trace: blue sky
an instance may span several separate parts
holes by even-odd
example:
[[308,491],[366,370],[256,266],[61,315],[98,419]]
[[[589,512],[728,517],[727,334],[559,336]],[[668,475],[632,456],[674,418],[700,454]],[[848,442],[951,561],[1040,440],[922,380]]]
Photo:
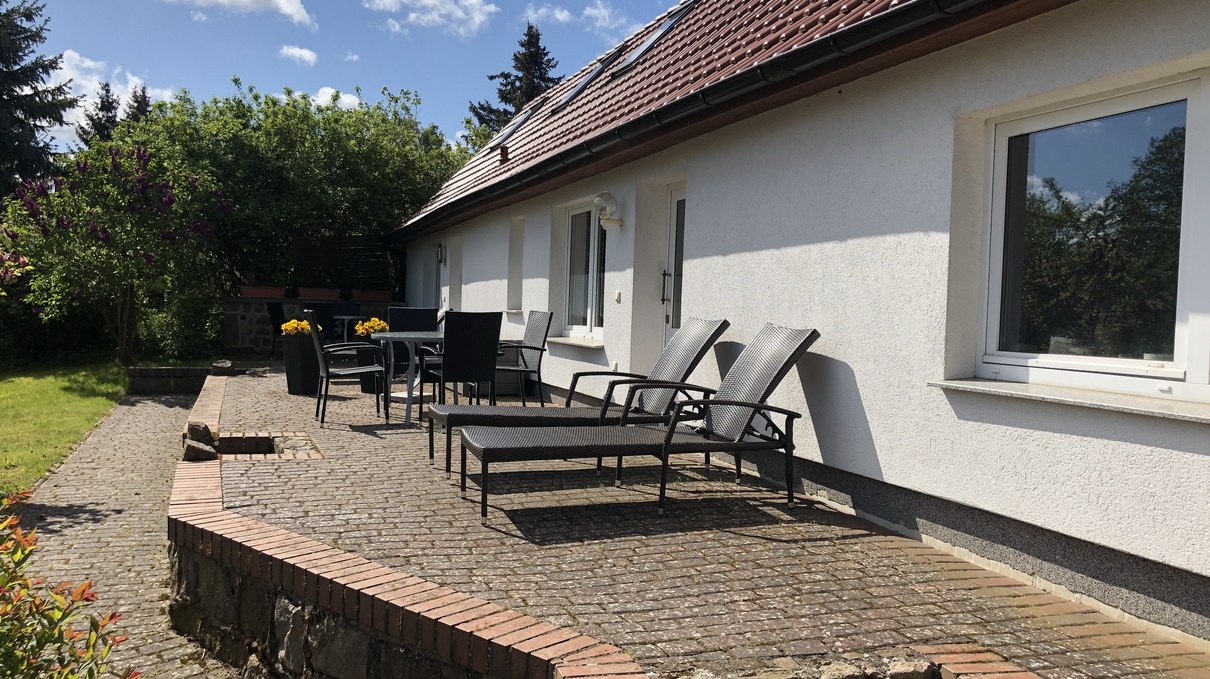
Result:
[[[334,88],[350,95],[358,85],[366,102],[377,101],[381,87],[412,90],[421,96],[420,121],[437,124],[448,137],[458,133],[470,100],[495,99],[495,87],[485,75],[508,69],[528,18],[542,29],[543,43],[559,62],[558,74],[567,76],[672,5],[674,0],[558,0],[530,2],[503,0],[45,0],[50,31],[43,51],[65,54],[59,79],[71,78],[76,93],[92,97],[100,81],[108,80],[123,99],[130,89],[144,83],[158,100],[183,87],[199,99],[232,94],[234,75],[263,92],[278,92],[285,87],[323,97]],[[75,142],[74,134],[61,130],[55,136],[60,141]]]

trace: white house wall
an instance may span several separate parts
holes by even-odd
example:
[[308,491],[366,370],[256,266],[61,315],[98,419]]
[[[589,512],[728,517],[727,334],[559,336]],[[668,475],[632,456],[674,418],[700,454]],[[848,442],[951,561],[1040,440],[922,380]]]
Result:
[[[799,434],[799,455],[856,473],[1209,576],[1210,428],[1201,425],[1035,402],[941,391],[926,382],[972,375],[979,300],[979,244],[983,234],[983,121],[990,116],[1210,65],[1205,26],[1210,25],[1210,3],[1087,0],[969,43],[786,106],[610,172],[409,244],[409,252],[428,252],[438,240],[462,239],[462,309],[503,309],[506,301],[508,228],[513,217],[525,217],[523,309],[545,309],[558,292],[563,207],[607,190],[617,196],[624,212],[622,229],[608,233],[605,350],[553,346],[546,367],[547,382],[566,386],[572,372],[618,362],[620,370],[647,370],[660,347],[658,272],[664,260],[667,186],[686,181],[687,209],[684,315],[731,320],[731,328],[692,379],[709,385],[763,322],[819,328],[823,339],[775,393],[774,402],[810,414]],[[422,289],[420,267],[409,267],[408,291]],[[519,337],[523,317],[509,317],[506,333]],[[562,310],[554,307],[556,330],[562,326]]]

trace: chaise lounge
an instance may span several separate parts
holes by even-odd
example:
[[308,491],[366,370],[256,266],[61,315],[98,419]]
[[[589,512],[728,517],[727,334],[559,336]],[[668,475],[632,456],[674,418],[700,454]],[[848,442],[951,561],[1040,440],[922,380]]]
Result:
[[[631,384],[619,421],[621,425],[631,424],[630,413],[636,396],[647,390],[676,390],[702,393],[705,398],[685,400],[675,403],[665,425],[537,427],[466,427],[461,430],[461,491],[466,494],[468,452],[480,460],[480,519],[486,523],[490,464],[501,462],[548,460],[617,456],[619,484],[623,456],[654,456],[662,460],[658,512],[663,515],[670,454],[724,452],[734,454],[736,481],[740,478],[743,452],[767,450],[784,450],[788,505],[793,506],[793,422],[801,414],[764,403],[788,371],[820,336],[815,329],[793,329],[767,324],[745,348],[722,381],[717,391],[696,385],[649,381]],[[783,416],[782,428],[774,423],[772,413]],[[761,427],[753,426],[758,413],[761,417]],[[695,427],[684,423],[700,421]]]
[[[591,426],[618,425],[624,412],[611,402],[616,387],[649,380],[680,383],[686,380],[711,347],[729,326],[728,321],[689,318],[668,342],[648,375],[602,371],[579,372],[573,375],[566,401],[563,408],[547,408],[518,406],[434,405],[428,410],[429,459],[434,460],[434,430],[438,425],[444,430],[446,442],[445,470],[448,479],[451,472],[452,428],[467,426],[538,427]],[[669,407],[676,390],[665,388],[644,395],[628,409],[628,423],[659,423],[667,420]],[[613,378],[607,389],[602,406],[572,406],[579,379],[592,376],[607,376]]]

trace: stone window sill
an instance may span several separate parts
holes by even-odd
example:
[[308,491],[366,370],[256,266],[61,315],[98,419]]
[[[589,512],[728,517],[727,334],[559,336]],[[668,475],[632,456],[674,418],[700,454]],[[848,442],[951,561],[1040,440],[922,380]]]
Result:
[[950,391],[975,393],[1097,409],[1205,424],[1210,424],[1210,404],[1199,403],[1125,394],[1120,394],[1067,387],[977,379],[929,381],[928,385]]
[[550,343],[592,349],[603,349],[605,345],[603,341],[595,339],[572,337],[548,337],[547,341]]

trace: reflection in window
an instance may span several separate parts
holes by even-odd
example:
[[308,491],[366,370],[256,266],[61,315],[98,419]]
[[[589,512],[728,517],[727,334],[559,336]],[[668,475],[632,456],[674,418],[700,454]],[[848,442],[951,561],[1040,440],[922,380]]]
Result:
[[999,346],[1001,351],[1165,360],[1173,360],[1185,142],[1186,102],[1180,101],[1012,137],[1008,141],[1006,202]]
[[589,331],[603,326],[603,301],[605,262],[605,230],[595,223],[591,210],[570,214],[568,236],[569,246],[568,255],[567,326]]

